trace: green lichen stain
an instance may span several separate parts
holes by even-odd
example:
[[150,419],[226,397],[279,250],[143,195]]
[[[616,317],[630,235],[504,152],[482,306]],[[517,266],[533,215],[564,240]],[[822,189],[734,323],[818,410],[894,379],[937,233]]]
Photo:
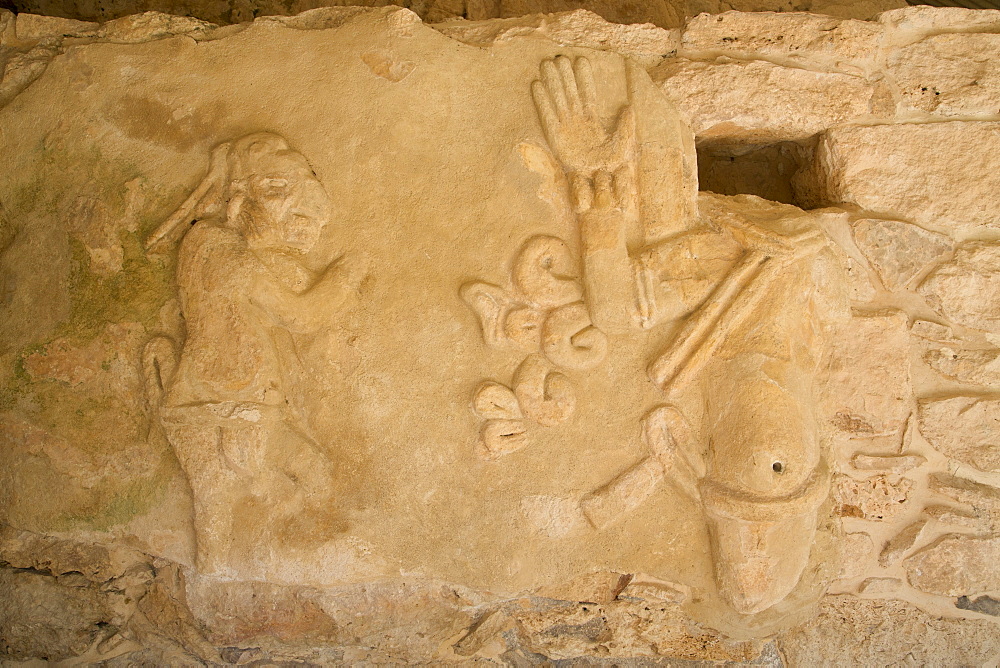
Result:
[[128,522],[134,518],[147,513],[163,500],[172,477],[172,472],[163,467],[155,475],[142,479],[127,481],[104,481],[94,490],[88,503],[71,511],[52,518],[52,530],[58,531],[81,530],[103,531]]
[[172,276],[165,264],[148,258],[137,233],[123,232],[120,237],[124,252],[123,269],[109,276],[101,276],[91,271],[89,254],[81,241],[71,238],[72,264],[70,279],[70,294],[71,304],[70,317],[57,328],[55,338],[66,337],[80,344],[91,341],[102,333],[107,324],[122,322],[141,322],[148,330],[154,327],[161,308],[172,295]]
[[[132,218],[134,231],[124,228],[128,191],[125,184],[144,177],[135,165],[105,160],[97,147],[73,153],[41,146],[37,174],[16,187],[4,203],[6,211],[17,214],[20,220],[67,230],[70,257],[69,274],[65,279],[70,301],[69,316],[44,338],[5,356],[10,367],[0,377],[0,411],[9,411],[66,443],[83,457],[99,461],[128,446],[144,442],[149,422],[141,398],[120,396],[110,389],[98,393],[57,380],[31,378],[25,362],[60,338],[81,349],[103,335],[112,323],[141,323],[148,332],[154,331],[163,305],[175,295],[172,258],[146,255],[143,242],[179,195],[162,188],[144,188],[146,201],[139,201]],[[42,530],[86,529],[99,531],[128,522],[162,502],[171,479],[181,474],[167,443],[154,440],[147,444],[162,462],[153,473],[104,477],[85,490],[76,479],[54,472],[46,455],[16,447],[0,458],[17,457],[9,463],[26,477],[12,499],[18,507],[8,509],[12,517],[30,513],[21,520]],[[110,220],[123,222],[117,233],[123,250],[122,270],[106,276],[94,272],[84,240],[73,237],[67,217],[76,198],[82,195],[99,199],[110,213]],[[113,368],[109,359],[96,360],[94,372],[103,376]],[[66,164],[83,177],[67,183]],[[47,187],[51,183],[64,184],[59,188]],[[136,368],[140,352],[135,351]],[[141,382],[129,384],[141,388]]]

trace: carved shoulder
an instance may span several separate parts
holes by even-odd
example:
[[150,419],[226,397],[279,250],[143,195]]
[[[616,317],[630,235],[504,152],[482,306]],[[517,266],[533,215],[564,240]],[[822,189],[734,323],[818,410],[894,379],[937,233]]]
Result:
[[226,260],[235,260],[237,255],[243,255],[246,245],[245,241],[237,232],[221,226],[216,220],[205,220],[195,223],[184,237],[180,246],[178,258],[178,278],[194,272],[200,274],[205,271],[217,270],[224,273],[231,272],[233,268]]

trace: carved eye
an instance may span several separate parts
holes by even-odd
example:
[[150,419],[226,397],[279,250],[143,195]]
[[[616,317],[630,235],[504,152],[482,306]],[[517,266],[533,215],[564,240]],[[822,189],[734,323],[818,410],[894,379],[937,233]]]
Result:
[[283,195],[287,189],[288,185],[288,180],[283,178],[265,178],[260,181],[260,186],[265,196],[276,196]]

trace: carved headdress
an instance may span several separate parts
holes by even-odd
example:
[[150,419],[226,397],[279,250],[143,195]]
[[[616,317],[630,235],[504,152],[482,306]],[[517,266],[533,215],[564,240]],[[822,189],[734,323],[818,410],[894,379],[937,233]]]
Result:
[[172,215],[151,234],[146,243],[147,250],[152,251],[162,250],[175,233],[198,220],[209,218],[216,218],[225,221],[235,220],[244,200],[246,180],[253,173],[253,165],[263,155],[289,149],[287,141],[275,133],[261,132],[247,135],[233,141],[222,143],[213,149],[207,174],[191,194]]

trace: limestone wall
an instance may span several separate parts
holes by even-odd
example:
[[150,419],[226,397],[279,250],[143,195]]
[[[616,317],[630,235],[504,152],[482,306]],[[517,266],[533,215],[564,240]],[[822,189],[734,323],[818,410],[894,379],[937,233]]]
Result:
[[890,10],[869,21],[802,13],[703,13],[676,29],[608,22],[588,11],[428,23],[404,8],[325,8],[226,27],[152,12],[100,23],[0,12],[0,579],[0,658],[165,663],[615,663],[698,660],[777,665],[992,665],[1000,655],[1000,98],[1000,12],[918,7]]

